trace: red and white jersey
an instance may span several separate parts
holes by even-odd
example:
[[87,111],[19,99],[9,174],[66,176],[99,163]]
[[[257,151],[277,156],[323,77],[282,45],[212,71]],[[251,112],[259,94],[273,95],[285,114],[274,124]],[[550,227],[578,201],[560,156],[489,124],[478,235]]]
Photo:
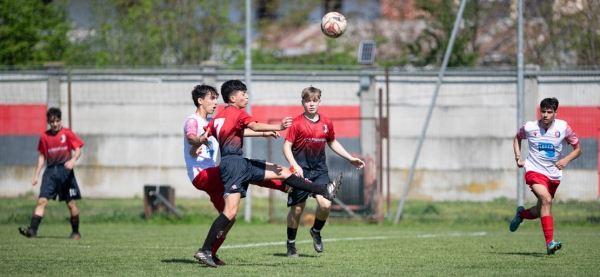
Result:
[[74,149],[82,147],[84,145],[83,141],[68,128],[62,127],[56,134],[52,134],[51,130],[48,130],[41,135],[38,146],[38,151],[45,156],[47,165],[48,167],[60,164],[64,164],[72,158],[72,152]]
[[206,145],[201,145],[201,153],[195,158],[190,155],[189,152],[192,147],[187,140],[187,136],[191,134],[199,137],[205,132],[203,127],[208,126],[208,121],[196,114],[193,114],[188,117],[184,126],[184,155],[188,176],[191,182],[200,171],[207,168],[216,166],[216,160],[218,152],[218,141],[213,137],[209,137],[210,150]]
[[525,163],[525,171],[534,171],[543,174],[552,180],[561,180],[562,176],[562,171],[555,166],[556,162],[560,159],[563,153],[563,149],[565,142],[570,145],[579,145],[579,140],[575,133],[567,123],[563,120],[555,119],[553,123],[548,130],[540,127],[538,121],[530,121],[520,128],[517,134],[520,139],[527,139],[529,146],[529,154]]

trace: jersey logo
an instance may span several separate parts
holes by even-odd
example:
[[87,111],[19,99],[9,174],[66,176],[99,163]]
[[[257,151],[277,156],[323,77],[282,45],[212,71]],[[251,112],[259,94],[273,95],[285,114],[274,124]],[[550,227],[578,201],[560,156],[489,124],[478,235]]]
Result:
[[554,134],[556,138],[559,138],[561,134],[560,131],[556,131]]
[[534,136],[538,135],[537,134],[537,132],[534,132]]
[[61,143],[65,143],[66,141],[66,136],[67,135],[63,134],[61,136]]
[[328,133],[328,127],[326,123],[325,125],[324,123],[323,128],[324,133]]
[[554,145],[549,143],[544,143],[542,142],[538,144],[538,151],[543,155],[548,158],[554,158],[555,156],[555,150]]

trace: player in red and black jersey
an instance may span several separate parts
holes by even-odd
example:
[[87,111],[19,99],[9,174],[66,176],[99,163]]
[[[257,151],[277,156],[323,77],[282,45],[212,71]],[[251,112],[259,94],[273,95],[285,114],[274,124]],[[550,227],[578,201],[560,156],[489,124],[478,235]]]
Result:
[[219,165],[225,190],[223,197],[225,201],[225,208],[218,218],[213,222],[203,246],[195,253],[194,257],[208,266],[216,267],[211,251],[213,245],[223,233],[225,229],[236,216],[241,198],[245,197],[249,182],[259,182],[265,180],[282,180],[295,189],[307,191],[322,195],[327,199],[332,200],[335,196],[341,184],[341,175],[333,182],[326,185],[306,182],[301,178],[292,174],[288,168],[263,161],[244,158],[242,149],[243,145],[244,130],[248,128],[256,132],[265,132],[285,130],[292,124],[290,116],[283,119],[280,124],[271,124],[259,123],[243,110],[248,102],[247,88],[241,81],[232,80],[224,83],[221,88],[221,93],[224,100],[228,105],[225,109],[218,113],[208,125],[201,141],[206,141],[208,136],[213,136],[218,140],[221,154],[221,160]]
[[19,227],[19,232],[26,237],[36,237],[38,228],[43,216],[49,199],[55,200],[58,195],[59,201],[65,201],[71,213],[71,218],[72,232],[69,238],[76,239],[82,238],[79,232],[79,212],[75,202],[76,199],[81,199],[80,191],[74,175],[74,167],[75,161],[81,156],[81,148],[84,144],[82,140],[68,128],[62,127],[61,122],[61,113],[60,109],[52,107],[47,112],[47,121],[51,128],[41,135],[38,146],[39,156],[35,174],[31,182],[32,185],[37,185],[39,175],[45,160],[46,162],[46,169],[43,174],[41,187],[37,205],[28,228]]
[[[295,170],[296,175],[314,183],[325,183],[329,182],[328,168],[326,162],[326,144],[336,153],[347,160],[358,169],[362,169],[366,165],[363,161],[350,155],[340,143],[336,140],[333,122],[328,118],[318,112],[321,101],[321,90],[311,86],[303,90],[301,94],[304,113],[293,119],[292,126],[288,129],[283,148],[284,155],[290,164]],[[314,224],[310,231],[313,241],[314,249],[318,252],[323,252],[323,245],[321,237],[321,231],[328,217],[331,206],[331,200],[325,198],[320,195],[315,195],[305,191],[292,191],[288,196],[287,205],[290,209],[287,219],[287,254],[291,257],[299,257],[295,245],[295,240],[300,219],[308,197],[313,196],[317,201],[318,207]]]

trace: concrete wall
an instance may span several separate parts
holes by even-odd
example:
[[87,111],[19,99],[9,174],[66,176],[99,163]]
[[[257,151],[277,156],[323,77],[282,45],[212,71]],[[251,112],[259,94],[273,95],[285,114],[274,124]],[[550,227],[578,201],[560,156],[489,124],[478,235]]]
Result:
[[[114,73],[98,72],[74,72],[71,86],[72,104],[72,128],[85,142],[81,159],[77,162],[75,171],[84,197],[95,198],[141,196],[145,184],[169,184],[175,188],[177,197],[205,197],[189,184],[183,159],[183,122],[195,110],[189,94],[195,85],[205,82],[218,86],[227,79],[243,79],[243,71],[217,71],[212,73],[192,72],[124,72]],[[486,201],[501,197],[516,198],[516,167],[513,160],[512,139],[517,130],[516,121],[516,78],[508,74],[479,74],[471,72],[455,73],[445,79],[438,98],[416,168],[416,173],[408,195],[412,199]],[[385,86],[383,72],[341,72],[254,72],[251,96],[254,116],[263,119],[277,119],[284,116],[301,114],[300,91],[311,84],[323,90],[323,108],[330,117],[349,118],[376,116],[378,111],[370,94]],[[437,74],[418,74],[393,71],[390,78],[390,161],[392,198],[399,198],[403,190],[434,89]],[[40,186],[32,187],[29,183],[35,169],[37,139],[43,128],[34,134],[20,135],[4,131],[0,137],[0,195],[12,197],[30,192],[38,193]],[[561,106],[577,107],[582,106],[600,107],[600,93],[597,82],[565,75],[546,78],[534,76],[526,82],[526,120],[536,120],[538,101],[553,95],[561,100]],[[57,94],[47,95],[57,85],[46,80],[41,72],[0,76],[0,107],[58,101],[63,111],[63,125],[68,127],[68,85],[63,74]],[[583,162],[571,164],[564,174],[563,184],[556,195],[560,199],[596,199],[598,195],[598,137],[586,137]],[[372,121],[354,122],[343,125],[339,138],[349,151],[360,154],[375,151],[373,133],[363,131]],[[266,140],[257,138],[254,143],[253,157],[267,159]],[[272,144],[271,151],[275,162],[283,163],[280,140]],[[361,87],[359,80],[364,73],[372,77],[371,87]],[[598,112],[598,120],[592,119],[588,125],[578,123],[577,128],[597,128],[600,117]],[[267,196],[267,190],[258,188],[253,190],[254,196]],[[360,113],[348,114],[348,108],[360,108]],[[18,115],[10,114],[3,119],[12,122]],[[598,81],[598,72],[590,79]],[[37,120],[46,120],[42,114]]]

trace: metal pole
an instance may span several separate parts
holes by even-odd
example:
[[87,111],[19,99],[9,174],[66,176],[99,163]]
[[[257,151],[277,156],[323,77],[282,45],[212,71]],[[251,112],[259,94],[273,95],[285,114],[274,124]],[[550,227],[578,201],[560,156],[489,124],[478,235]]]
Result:
[[[252,83],[252,72],[251,45],[251,0],[245,0],[246,8],[246,25],[245,48],[245,81],[247,88],[247,92],[249,99],[246,107],[246,111],[250,114],[252,113],[251,107]],[[246,222],[251,222],[251,186],[248,186],[246,197],[245,206],[244,218]],[[245,152],[247,158],[252,158],[252,146],[251,142],[249,138],[244,138]]]
[[410,185],[411,181],[412,181],[415,168],[426,133],[427,129],[431,116],[437,97],[447,65],[453,46],[454,42],[466,3],[466,0],[462,0],[460,6],[456,19],[446,51],[444,57],[441,69],[440,70],[434,93],[420,137],[416,151],[414,156],[409,175],[406,182],[402,198],[397,211],[395,219],[394,224],[398,224]]
[[[518,74],[517,93],[517,129],[521,127],[524,123],[524,67],[523,44],[523,0],[518,0],[518,51],[517,55],[518,61],[517,76]],[[524,202],[524,193],[523,189],[524,185],[524,170],[517,168],[517,198],[518,206],[523,206]]]
[[71,86],[71,68],[69,65],[67,78],[68,88],[68,118],[69,118],[68,122],[69,130],[70,128],[73,132],[72,117],[72,109]]

